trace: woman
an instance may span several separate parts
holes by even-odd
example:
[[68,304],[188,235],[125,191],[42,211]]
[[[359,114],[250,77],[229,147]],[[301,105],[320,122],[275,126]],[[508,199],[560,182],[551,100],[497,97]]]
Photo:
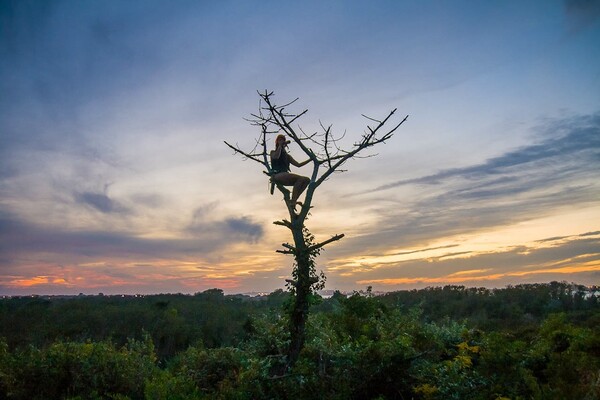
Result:
[[270,152],[271,166],[273,172],[272,179],[275,183],[284,185],[285,186],[293,186],[292,196],[289,205],[294,210],[297,204],[302,205],[298,200],[299,197],[306,188],[310,182],[310,178],[294,174],[289,172],[291,164],[297,167],[302,167],[311,161],[309,159],[301,163],[297,162],[294,158],[285,151],[285,147],[290,143],[282,133],[276,137],[275,143],[276,149]]

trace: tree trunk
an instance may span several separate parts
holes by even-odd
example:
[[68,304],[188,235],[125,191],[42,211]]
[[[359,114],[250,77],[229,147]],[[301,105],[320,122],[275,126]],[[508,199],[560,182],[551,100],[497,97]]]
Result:
[[309,299],[312,284],[310,275],[311,267],[311,260],[307,244],[305,241],[303,229],[303,221],[299,219],[292,223],[292,230],[296,251],[295,257],[297,272],[295,284],[295,294],[293,306],[290,315],[290,346],[288,350],[288,360],[287,365],[288,369],[294,366],[304,345],[305,339],[305,330],[309,309]]

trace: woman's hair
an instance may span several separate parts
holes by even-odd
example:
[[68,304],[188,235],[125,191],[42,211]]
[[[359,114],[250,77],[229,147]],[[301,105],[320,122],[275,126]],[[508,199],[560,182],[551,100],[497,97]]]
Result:
[[275,147],[277,147],[277,143],[280,138],[284,138],[285,140],[285,136],[284,134],[280,134],[276,137],[275,142]]

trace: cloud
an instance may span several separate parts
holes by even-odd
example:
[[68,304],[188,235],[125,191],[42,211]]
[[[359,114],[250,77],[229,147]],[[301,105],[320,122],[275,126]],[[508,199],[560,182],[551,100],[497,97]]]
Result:
[[225,241],[241,241],[249,243],[256,243],[263,237],[264,231],[263,226],[255,222],[249,217],[245,216],[237,217],[227,217],[221,220],[215,220],[213,216],[219,206],[214,202],[198,207],[194,212],[192,221],[185,231],[198,238],[213,237],[218,237]]
[[435,247],[420,249],[416,250],[399,252],[390,254],[391,255],[406,255],[431,251],[432,250],[436,250],[450,248],[456,247],[459,245],[453,244],[452,245],[448,245]]
[[600,234],[600,231],[596,231],[592,232],[588,232],[580,235],[582,237],[591,236],[595,236]]
[[[553,137],[546,140],[539,144],[529,145],[490,159],[484,163],[468,167],[444,170],[432,175],[416,178],[398,181],[375,188],[374,191],[385,190],[404,185],[413,184],[440,184],[445,181],[454,178],[460,178],[475,181],[508,173],[520,173],[527,172],[527,170],[517,171],[515,168],[548,167],[550,162],[568,163],[575,161],[577,167],[585,169],[600,166],[600,113],[592,115],[579,117],[563,121],[556,121],[550,126],[546,127],[549,135],[562,131],[568,124],[569,132],[557,138]],[[490,185],[515,182],[519,179],[514,176],[507,176],[487,182]]]
[[137,260],[164,259],[185,259],[191,257],[205,258],[218,253],[229,247],[239,243],[254,243],[262,238],[263,232],[262,226],[247,218],[236,218],[230,217],[223,220],[214,220],[204,225],[196,225],[197,232],[193,235],[170,238],[147,238],[135,233],[103,230],[70,230],[66,228],[44,226],[25,221],[0,211],[0,265],[5,269],[20,259],[36,259],[40,257],[58,260],[59,263],[76,263],[92,259],[107,260],[116,259]]
[[440,257],[418,257],[398,262],[380,262],[365,268],[355,265],[339,266],[339,271],[345,271],[347,276],[356,279],[359,285],[374,284],[393,285],[421,283],[435,285],[463,282],[487,282],[493,286],[508,279],[531,278],[536,281],[540,277],[563,280],[568,274],[572,280],[577,280],[581,276],[586,276],[586,283],[593,283],[588,277],[600,273],[600,238],[583,238],[578,234],[567,240],[559,240],[551,238],[543,239],[544,247],[526,246],[519,246],[501,251],[479,252],[469,252],[467,257],[453,257],[455,254],[447,254]]
[[536,129],[538,142],[505,153],[479,164],[466,167],[443,170],[435,174],[390,183],[356,196],[361,197],[377,191],[385,195],[384,207],[373,208],[377,228],[356,237],[350,237],[342,244],[331,250],[334,254],[348,256],[352,254],[372,254],[391,248],[410,248],[426,245],[442,238],[497,228],[550,215],[563,207],[588,207],[596,203],[600,195],[600,113],[590,115],[551,121]]
[[123,212],[128,210],[112,199],[107,195],[103,193],[84,192],[82,193],[76,193],[75,196],[76,201],[90,206],[99,211],[104,213],[108,213]]
[[158,208],[166,204],[166,200],[164,196],[158,193],[135,193],[131,195],[130,200],[133,203],[137,206],[142,206],[152,208]]
[[259,240],[263,235],[264,231],[261,225],[254,223],[250,218],[246,217],[239,218],[227,218],[224,222],[224,226],[226,227],[226,231],[233,234],[235,236],[247,237],[251,242],[255,242]]
[[547,193],[543,191],[522,197],[513,198],[500,191],[495,198],[479,198],[467,199],[463,196],[450,192],[417,200],[397,211],[389,207],[378,211],[380,222],[368,233],[355,237],[351,237],[342,244],[329,250],[334,255],[371,254],[390,248],[408,248],[438,241],[446,238],[504,227],[552,214],[554,210],[564,206],[571,207],[575,204],[590,204],[598,198],[598,189],[583,187],[567,187],[562,189],[555,188]]

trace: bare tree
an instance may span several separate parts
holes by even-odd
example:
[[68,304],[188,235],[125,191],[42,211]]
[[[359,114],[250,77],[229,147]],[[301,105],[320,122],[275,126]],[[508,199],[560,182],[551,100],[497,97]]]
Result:
[[343,172],[342,167],[349,159],[364,157],[361,152],[371,147],[384,142],[391,138],[396,130],[406,121],[408,115],[390,128],[385,127],[397,110],[392,110],[382,121],[362,115],[369,121],[365,131],[349,150],[341,148],[339,143],[345,134],[337,137],[333,134],[331,126],[320,125],[322,131],[308,134],[299,127],[294,127],[297,120],[307,113],[308,109],[298,113],[288,112],[287,108],[299,99],[282,105],[278,105],[273,102],[273,92],[259,92],[260,100],[259,111],[248,120],[255,126],[259,127],[261,131],[253,149],[249,151],[242,150],[239,145],[226,144],[237,153],[262,165],[265,169],[264,173],[269,176],[274,175],[269,160],[269,153],[267,149],[268,138],[275,134],[283,133],[299,146],[312,163],[312,173],[300,211],[297,214],[290,202],[290,191],[284,186],[272,182],[271,194],[275,185],[283,195],[290,217],[273,223],[287,228],[292,232],[293,244],[283,243],[283,248],[276,252],[293,255],[295,262],[291,279],[287,279],[287,285],[293,296],[293,305],[290,312],[290,346],[287,353],[286,370],[295,364],[304,345],[305,337],[305,325],[308,318],[310,294],[323,288],[325,277],[323,273],[316,274],[315,259],[325,245],[343,238],[345,234],[337,234],[321,242],[315,242],[314,237],[306,227],[305,223],[310,212],[315,191],[335,172]]

